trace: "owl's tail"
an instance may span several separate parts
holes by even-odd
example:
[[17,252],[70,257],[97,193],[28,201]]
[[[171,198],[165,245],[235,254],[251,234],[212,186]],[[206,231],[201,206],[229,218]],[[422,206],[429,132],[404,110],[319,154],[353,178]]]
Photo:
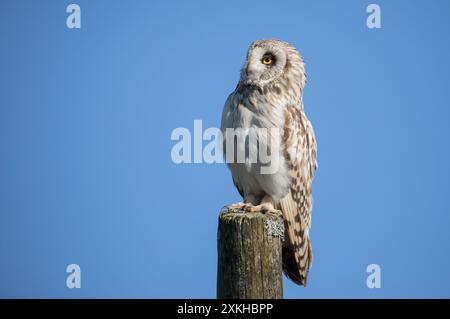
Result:
[[305,248],[302,252],[298,247],[297,249],[291,244],[287,244],[283,246],[282,254],[282,258],[283,270],[286,276],[296,283],[296,284],[306,286],[307,284],[308,274],[310,267],[312,263],[313,256],[311,244],[308,236],[305,236],[303,240],[305,244]]
[[313,261],[313,254],[309,234],[309,224],[306,220],[302,222],[302,217],[296,203],[289,196],[282,200],[281,200],[280,204],[285,223],[285,240],[283,244],[282,256],[283,270],[287,277],[289,278],[297,284],[306,286],[308,277],[308,273]]

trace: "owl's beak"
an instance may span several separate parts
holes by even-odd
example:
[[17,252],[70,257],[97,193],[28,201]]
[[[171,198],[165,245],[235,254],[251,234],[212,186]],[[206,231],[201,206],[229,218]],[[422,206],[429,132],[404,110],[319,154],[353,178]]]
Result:
[[253,78],[256,70],[255,69],[251,67],[252,66],[248,64],[246,68],[246,74],[247,78]]
[[248,64],[246,67],[245,72],[246,70],[246,78],[248,82],[252,82],[258,80],[258,76],[259,70],[252,65],[254,64]]

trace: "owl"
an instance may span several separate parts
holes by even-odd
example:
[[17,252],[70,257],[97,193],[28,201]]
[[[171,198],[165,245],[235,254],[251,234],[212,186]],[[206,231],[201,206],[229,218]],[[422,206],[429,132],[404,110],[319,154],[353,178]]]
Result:
[[[294,47],[284,41],[276,40],[257,40],[248,49],[246,60],[240,72],[240,79],[234,91],[227,98],[222,115],[221,128],[224,138],[224,151],[227,158],[227,143],[235,143],[235,151],[244,150],[245,161],[227,160],[234,184],[243,198],[243,202],[229,205],[228,209],[250,212],[272,213],[282,211],[285,227],[285,237],[283,242],[282,261],[284,274],[297,284],[306,286],[309,271],[313,258],[309,234],[311,223],[312,201],[312,180],[317,167],[317,147],[313,128],[305,113],[302,98],[306,80],[305,66],[302,57]],[[276,153],[271,155],[278,163],[276,170],[270,174],[262,174],[260,160],[249,160],[250,153],[254,151],[255,145],[264,146]],[[277,129],[280,133],[277,138],[271,138],[267,135],[261,134],[251,143],[246,139],[227,138],[227,129]]]

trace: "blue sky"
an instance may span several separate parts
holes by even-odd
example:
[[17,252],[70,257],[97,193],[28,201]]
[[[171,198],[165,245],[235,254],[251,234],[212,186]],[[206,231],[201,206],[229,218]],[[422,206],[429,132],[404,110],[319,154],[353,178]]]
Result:
[[[222,206],[240,200],[225,164],[174,164],[171,159],[171,131],[179,126],[193,130],[194,119],[202,119],[204,127],[219,127],[223,103],[236,84],[248,45],[258,38],[281,38],[298,47],[306,62],[308,80],[304,98],[307,113],[314,126],[318,142],[319,171],[314,182],[314,208],[311,234],[315,257],[307,289],[285,280],[285,298],[335,297],[450,297],[450,200],[450,113],[449,109],[450,43],[449,1],[376,1],[382,9],[382,29],[372,30],[366,27],[368,1],[151,1],[77,1],[81,8],[82,29],[66,28],[66,1],[4,1],[0,15],[0,153],[0,297],[75,297],[215,298],[217,217]],[[82,289],[66,288],[66,265],[78,263],[82,271]],[[382,289],[366,288],[367,264],[380,264]]]

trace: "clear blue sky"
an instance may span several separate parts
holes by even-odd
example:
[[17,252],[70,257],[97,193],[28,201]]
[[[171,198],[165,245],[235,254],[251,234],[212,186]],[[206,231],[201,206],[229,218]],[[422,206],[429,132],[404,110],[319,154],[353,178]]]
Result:
[[[66,26],[66,1],[3,1],[0,13],[0,297],[145,297],[214,298],[216,281],[216,236],[218,212],[223,205],[240,200],[225,164],[174,164],[170,158],[172,129],[179,127],[193,128],[193,120],[202,119],[204,127],[219,126],[223,102],[236,85],[248,44],[259,38],[281,38],[295,45],[303,55],[307,65],[308,79],[304,101],[317,135],[319,168],[314,184],[315,203],[311,233],[315,255],[308,288],[297,287],[285,279],[285,296],[289,298],[328,297],[450,297],[450,101],[450,2],[446,1],[191,1],[84,1],[76,1],[82,9],[82,29],[70,31]],[[382,8],[382,30],[369,30],[366,26],[366,6],[374,2]],[[366,286],[366,267],[373,262],[382,267],[382,289],[369,290]],[[78,263],[82,270],[82,289],[66,288],[66,265]]]

